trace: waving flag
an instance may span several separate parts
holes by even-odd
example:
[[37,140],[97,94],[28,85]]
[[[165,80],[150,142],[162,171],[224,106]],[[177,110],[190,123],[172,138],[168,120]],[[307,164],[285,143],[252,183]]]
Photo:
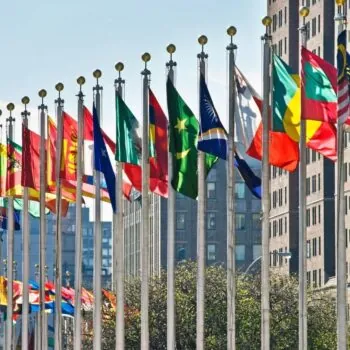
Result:
[[301,75],[302,81],[301,85],[302,91],[302,118],[308,120],[318,120],[336,124],[337,120],[338,97],[337,99],[337,72],[335,67],[315,54],[303,47],[301,52],[302,62],[302,71]]
[[[0,226],[3,230],[7,230],[7,221],[8,223],[7,208],[5,207],[0,207]],[[15,231],[17,231],[21,229],[20,224],[20,213],[18,210],[14,210],[14,227]]]
[[[287,134],[294,142],[298,143],[300,136],[301,102],[300,80],[299,73],[295,74],[292,69],[278,56],[274,54],[273,61],[273,130],[279,132]],[[336,129],[334,125],[330,123],[317,120],[309,120],[306,124],[306,137],[307,147],[316,151],[335,162],[337,154],[336,149]]]
[[114,212],[116,212],[116,200],[115,196],[116,190],[115,186],[116,180],[114,172],[108,155],[106,146],[104,142],[103,137],[99,123],[97,113],[95,106],[93,108],[93,125],[94,147],[94,169],[102,173],[103,173],[107,186],[108,191],[112,206]]
[[220,158],[226,160],[227,148],[227,134],[220,120],[217,112],[215,108],[209,92],[204,78],[201,73],[200,80],[200,130],[198,144],[198,150],[199,150],[205,153],[211,154]]
[[261,179],[257,176],[254,173],[245,160],[239,156],[238,152],[235,152],[235,165],[237,168],[242,178],[247,186],[251,192],[256,198],[261,199],[262,191]]
[[[236,68],[237,107],[235,113],[235,142],[238,147],[244,149],[247,155],[258,160],[262,160],[262,119],[261,115],[262,107],[262,99],[257,93],[237,67]],[[299,153],[298,144],[292,140],[287,134],[280,132],[270,131],[269,158],[269,164],[286,170],[292,172],[297,168],[299,160]]]

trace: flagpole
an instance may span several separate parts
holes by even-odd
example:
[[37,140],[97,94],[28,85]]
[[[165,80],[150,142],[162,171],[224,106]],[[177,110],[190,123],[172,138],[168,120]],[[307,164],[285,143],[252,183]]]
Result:
[[39,91],[39,96],[41,99],[41,105],[38,107],[40,112],[40,244],[39,242],[40,250],[40,256],[39,260],[40,270],[40,290],[39,294],[40,304],[40,311],[41,329],[39,330],[40,344],[41,349],[47,349],[47,335],[45,305],[45,281],[46,235],[46,223],[45,206],[46,184],[46,120],[46,115],[47,107],[44,103],[44,99],[47,95],[47,91],[43,89]]
[[62,117],[64,100],[61,97],[61,91],[63,91],[64,87],[63,83],[58,83],[55,87],[58,92],[58,97],[55,102],[57,105],[57,128],[56,151],[56,167],[55,172],[56,194],[56,229],[55,246],[56,250],[55,273],[55,322],[54,344],[55,350],[62,350],[62,312],[61,308],[62,300],[61,292],[62,288],[62,198],[62,187],[60,175],[62,155],[63,129],[63,124]]
[[149,81],[151,72],[147,68],[147,63],[150,61],[151,57],[149,53],[144,53],[141,58],[145,64],[145,68],[141,73],[143,76],[143,126],[142,149],[142,197],[141,220],[141,272],[141,349],[149,349],[149,230],[149,151]]
[[[175,313],[175,275],[174,271],[175,265],[175,226],[176,194],[171,184],[170,178],[173,173],[173,162],[172,155],[169,151],[168,158],[168,185],[167,230],[167,349],[173,350],[176,346],[176,328],[175,324],[176,320]],[[171,44],[167,46],[167,51],[170,55],[169,61],[165,64],[168,69],[168,77],[174,86],[174,68],[178,64],[173,59],[173,54],[175,53],[176,49],[175,45]]]
[[[29,317],[28,319],[29,311],[29,291],[28,287],[29,283],[29,272],[30,260],[29,256],[30,242],[29,219],[29,192],[28,187],[23,187],[23,196],[22,231],[23,259],[22,264],[23,291],[22,314],[22,350],[28,350],[28,341]],[[23,119],[23,126],[28,128],[28,117],[30,116],[30,112],[26,109],[30,101],[29,97],[26,96],[22,98],[22,102],[24,105],[24,110],[21,114]]]
[[[205,244],[205,240],[206,228],[205,223],[206,207],[207,203],[206,198],[205,166],[205,153],[198,151],[198,199],[197,222],[197,301],[196,347],[199,350],[204,349],[204,339],[205,305],[205,272],[206,262],[205,251],[206,253]],[[203,35],[198,38],[198,42],[201,46],[202,50],[197,56],[199,63],[199,72],[205,79],[206,71],[206,63],[208,56],[204,51],[204,47],[207,43],[208,39]]]
[[262,117],[263,129],[263,148],[262,171],[262,211],[263,215],[262,220],[262,248],[261,271],[261,315],[262,319],[261,328],[261,349],[266,350],[270,350],[270,291],[269,260],[270,256],[269,251],[269,217],[270,205],[269,182],[269,134],[270,130],[269,115],[269,110],[270,106],[269,102],[270,98],[270,53],[271,37],[268,33],[268,29],[272,22],[270,17],[267,16],[261,21],[266,28],[266,32],[261,38],[264,44],[263,59],[263,113]]
[[[95,214],[94,237],[94,273],[93,277],[94,281],[94,297],[93,321],[94,333],[94,349],[101,349],[101,336],[102,328],[101,324],[102,292],[101,282],[102,260],[102,241],[101,218],[101,203],[100,172],[94,169],[95,191]],[[93,74],[96,79],[96,86],[92,89],[95,93],[95,104],[98,120],[101,121],[101,92],[103,88],[99,84],[99,79],[103,73],[99,70],[95,70]]]
[[[123,350],[124,348],[125,337],[124,320],[124,236],[123,217],[124,213],[123,202],[123,183],[122,178],[123,166],[122,162],[116,162],[116,171],[117,169],[116,180],[117,184],[116,189],[117,206],[116,221],[116,232],[114,232],[115,239],[115,243],[113,246],[113,252],[115,252],[116,268],[116,297],[117,301],[116,320],[116,350]],[[121,73],[124,69],[124,63],[118,62],[115,66],[115,68],[118,73],[118,77],[115,81],[115,87],[116,93],[122,100],[123,96],[123,87],[125,84],[125,80],[121,78]]]
[[78,134],[77,157],[77,177],[76,200],[76,225],[75,248],[75,289],[74,332],[74,349],[77,350],[81,349],[81,324],[82,320],[81,309],[82,281],[82,206],[83,202],[82,193],[83,169],[83,158],[84,136],[84,117],[83,113],[84,103],[84,95],[82,91],[82,87],[85,83],[85,78],[81,76],[76,80],[79,86],[78,99]]
[[236,286],[236,273],[235,230],[235,185],[234,162],[234,132],[235,128],[234,123],[235,105],[236,101],[235,76],[235,51],[238,47],[233,42],[233,37],[236,33],[236,28],[232,26],[227,29],[227,33],[230,37],[231,41],[227,48],[229,59],[229,100],[228,104],[229,108],[229,130],[227,148],[228,146],[227,159],[227,215],[227,350],[234,350],[236,347],[236,308],[235,304]]
[[[345,122],[338,117],[337,128],[337,180],[337,209],[337,262],[336,264],[337,272],[337,350],[347,350],[347,321],[346,317],[347,309],[347,287],[346,264],[346,239],[347,239],[345,231],[345,204],[344,181],[344,133],[343,122]],[[338,22],[338,36],[346,27],[346,18],[344,8],[345,0],[337,0],[336,3],[338,6],[338,13],[335,18],[335,21]]]
[[[37,312],[37,314],[35,316],[36,321],[35,328],[34,333],[35,331],[35,339],[34,337],[35,343],[35,350],[40,350],[40,340],[39,331],[41,331],[41,324],[40,317]],[[39,273],[40,268],[39,264],[35,264],[35,279],[36,283],[40,284],[40,271]]]
[[[301,115],[300,124],[300,152],[299,175],[299,350],[307,349],[307,294],[306,271],[307,270],[306,263],[306,122]],[[303,19],[303,23],[300,29],[301,35],[301,43],[304,48],[307,44],[307,33],[306,18],[309,14],[309,9],[303,6],[300,10],[300,15]],[[301,99],[301,104],[303,103]]]
[[[12,341],[13,337],[13,279],[13,273],[14,247],[14,206],[13,197],[9,195],[8,200],[7,236],[7,259],[8,267],[7,274],[8,278],[7,289],[7,312],[6,331],[7,349],[13,349],[13,345]],[[7,106],[7,110],[8,110],[10,114],[6,121],[7,121],[8,125],[8,137],[12,142],[13,138],[13,124],[15,120],[12,115],[12,113],[15,107],[13,103],[9,103]]]

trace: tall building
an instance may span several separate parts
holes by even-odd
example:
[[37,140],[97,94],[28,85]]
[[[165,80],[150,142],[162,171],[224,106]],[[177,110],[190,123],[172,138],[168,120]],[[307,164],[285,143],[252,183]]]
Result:
[[[64,284],[66,271],[70,272],[70,283],[74,286],[75,261],[76,207],[72,204],[68,210],[67,216],[62,219],[62,262],[63,284]],[[83,251],[83,262],[82,266],[83,276],[83,285],[87,288],[92,288],[93,274],[94,226],[94,222],[90,221],[89,214],[90,209],[83,206],[82,211]],[[102,284],[105,286],[110,286],[112,273],[112,222],[101,222],[102,230]],[[55,255],[55,238],[56,216],[52,214],[46,216],[47,223],[46,248],[47,279],[54,280]],[[39,263],[39,254],[40,222],[38,218],[31,218],[30,219],[30,279],[35,280],[37,270],[34,266]],[[16,279],[22,280],[22,231],[15,231],[14,246],[14,259],[16,262]],[[7,249],[7,236],[5,230],[0,241],[1,247],[1,256],[0,261],[2,269],[4,269],[4,263],[2,260],[7,258],[6,247]]]
[[[226,184],[226,162],[220,160],[210,172],[207,178],[207,202],[206,225],[206,256],[207,264],[221,264],[226,265],[226,195],[227,191]],[[250,263],[261,255],[261,225],[260,221],[261,201],[254,198],[236,171],[236,186],[235,190],[236,200],[236,252],[237,268],[244,271]],[[197,251],[197,201],[191,199],[180,194],[176,195],[176,211],[175,256],[177,261],[188,259],[196,261]],[[161,267],[166,268],[167,262],[167,200],[155,195],[150,195],[151,199],[150,212],[151,236],[151,245],[150,249],[151,263],[150,269],[153,274],[158,274]],[[125,214],[124,218],[125,234],[125,272],[127,276],[140,275],[140,233],[141,209],[142,201],[135,200],[131,202],[124,202]],[[254,169],[255,173],[260,177],[260,169]]]
[[[306,181],[307,203],[306,221],[307,227],[307,280],[314,287],[320,287],[331,277],[335,275],[335,185],[334,163],[313,151],[307,149],[307,177]],[[295,72],[299,71],[299,28],[302,23],[298,11],[300,6],[306,6],[310,7],[310,13],[306,20],[307,28],[307,48],[322,57],[330,63],[334,63],[335,46],[334,17],[334,1],[308,0],[309,1],[283,0],[269,0],[267,6],[268,15],[272,17],[272,25],[269,32],[272,36],[273,51],[289,64]],[[270,215],[270,258],[271,266],[285,272],[296,273],[298,269],[298,208],[299,204],[298,191],[298,171],[291,174],[276,168],[272,167],[270,173],[271,208]],[[289,251],[293,254],[290,260],[284,259],[273,252]]]

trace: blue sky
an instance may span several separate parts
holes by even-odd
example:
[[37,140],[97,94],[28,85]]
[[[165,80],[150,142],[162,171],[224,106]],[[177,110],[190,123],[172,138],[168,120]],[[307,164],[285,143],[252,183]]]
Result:
[[84,88],[87,106],[91,107],[92,101],[93,71],[98,68],[104,72],[100,82],[104,87],[103,100],[103,126],[111,137],[115,138],[114,90],[113,85],[116,74],[113,66],[120,60],[126,65],[122,76],[126,81],[126,101],[137,117],[141,119],[142,102],[140,73],[143,68],[141,56],[146,50],[153,56],[148,68],[152,71],[151,86],[166,113],[165,82],[165,62],[169,59],[165,47],[172,42],[178,47],[174,57],[178,64],[176,84],[183,97],[194,112],[198,112],[197,83],[197,53],[201,51],[196,39],[202,34],[208,35],[208,45],[204,48],[209,55],[208,68],[208,86],[217,109],[225,125],[227,120],[227,66],[226,47],[230,40],[225,31],[229,25],[237,26],[235,41],[238,47],[237,63],[259,92],[261,88],[261,35],[264,31],[261,20],[266,10],[266,2],[258,0],[183,0],[171,1],[151,0],[147,1],[89,0],[16,0],[3,2],[0,14],[0,31],[2,35],[2,49],[0,69],[0,107],[7,116],[6,103],[12,100],[16,105],[15,114],[17,118],[16,139],[20,141],[19,116],[23,108],[19,101],[25,94],[31,98],[32,117],[29,125],[37,132],[38,115],[36,110],[39,103],[38,90],[44,87],[48,92],[47,103],[50,115],[55,117],[54,100],[58,95],[53,86],[60,81],[64,83],[65,111],[76,117],[76,94],[78,90],[76,79],[79,75],[85,75],[87,82]]

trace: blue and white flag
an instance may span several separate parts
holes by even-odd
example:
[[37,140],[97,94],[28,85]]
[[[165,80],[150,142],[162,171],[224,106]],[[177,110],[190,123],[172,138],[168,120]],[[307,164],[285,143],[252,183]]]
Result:
[[94,147],[94,169],[99,172],[103,173],[112,206],[114,212],[116,212],[116,200],[115,196],[116,188],[116,179],[107,150],[102,134],[95,106],[93,108],[93,125]]
[[234,163],[241,176],[245,182],[246,186],[250,189],[251,192],[256,198],[261,199],[262,190],[261,183],[261,179],[257,176],[254,173],[245,160],[239,156],[237,152],[235,152],[235,159]]
[[221,122],[213,103],[203,76],[201,74],[200,81],[200,131],[198,143],[198,150],[206,153],[211,154],[220,158],[226,160],[227,150],[227,133]]

